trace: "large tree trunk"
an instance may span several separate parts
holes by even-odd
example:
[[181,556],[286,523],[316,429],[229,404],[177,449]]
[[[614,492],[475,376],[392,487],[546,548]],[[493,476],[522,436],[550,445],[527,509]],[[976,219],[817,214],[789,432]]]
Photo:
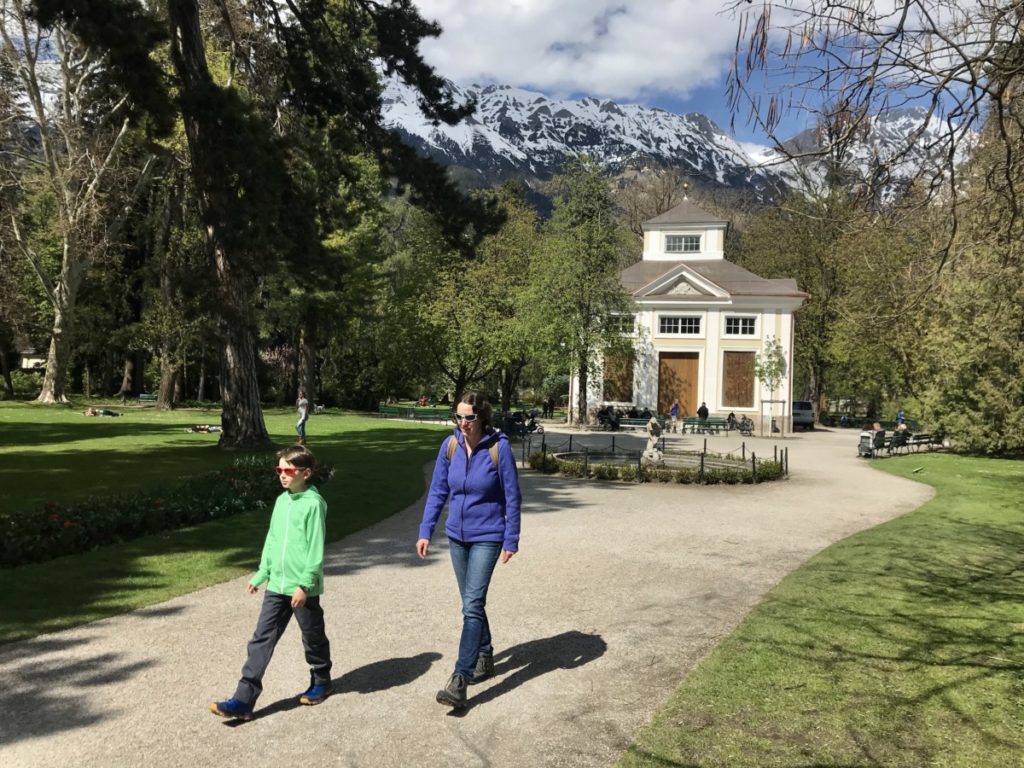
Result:
[[222,417],[223,430],[220,441],[221,447],[255,447],[269,444],[270,440],[265,425],[261,408],[256,371],[256,357],[254,337],[249,325],[227,323],[221,354],[220,390],[223,408]]
[[177,369],[174,379],[173,394],[172,405],[179,405],[184,398],[186,384],[185,379],[185,367],[183,365]]
[[2,376],[5,395],[10,398],[14,398],[14,390],[10,367],[10,363],[7,350],[0,346],[0,376]]
[[53,303],[54,318],[45,374],[41,390],[35,401],[41,403],[67,403],[65,390],[68,368],[72,347],[71,331],[74,319],[74,302],[65,300]]
[[180,366],[172,362],[172,357],[168,350],[162,350],[160,361],[160,381],[158,397],[156,407],[163,410],[171,410],[174,403],[176,382],[180,372]]
[[220,446],[225,447],[258,447],[270,444],[261,408],[257,376],[254,324],[250,293],[242,264],[246,254],[229,252],[229,240],[221,236],[220,228],[226,226],[219,217],[227,211],[217,211],[211,200],[211,174],[217,174],[218,157],[211,137],[217,134],[218,109],[223,108],[223,94],[213,84],[207,65],[196,0],[168,0],[168,10],[171,27],[172,60],[179,77],[183,116],[196,186],[206,228],[207,244],[213,257],[218,288],[218,307],[220,311],[221,349],[220,388],[223,408]]
[[456,375],[452,377],[454,388],[453,404],[458,404],[466,390],[468,379],[468,373],[467,366],[461,365],[457,370]]
[[311,403],[315,400],[316,388],[316,357],[317,349],[315,320],[306,319],[305,326],[300,342],[298,384],[298,388],[305,391],[307,398]]
[[201,402],[205,400],[206,379],[205,350],[200,351],[199,373],[198,377],[196,399]]
[[135,365],[134,356],[130,354],[125,357],[121,384],[116,396],[120,398],[123,403],[130,397],[136,396],[134,378]]
[[578,372],[579,390],[577,394],[576,421],[579,424],[586,424],[588,417],[587,390],[588,386],[588,360],[582,356],[578,363]]
[[517,388],[525,363],[519,362],[514,362],[505,366],[500,369],[501,392],[501,408],[503,412],[511,411],[512,397]]

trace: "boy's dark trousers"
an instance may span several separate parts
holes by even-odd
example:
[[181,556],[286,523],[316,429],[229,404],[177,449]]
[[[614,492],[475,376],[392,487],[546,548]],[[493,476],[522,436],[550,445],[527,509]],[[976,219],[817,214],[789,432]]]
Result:
[[330,645],[325,633],[324,617],[319,597],[308,597],[305,606],[293,609],[291,605],[291,596],[266,591],[256,629],[248,645],[248,657],[233,698],[253,706],[262,691],[262,680],[278,641],[284,632],[293,613],[300,627],[306,660],[311,669],[311,685],[331,683]]

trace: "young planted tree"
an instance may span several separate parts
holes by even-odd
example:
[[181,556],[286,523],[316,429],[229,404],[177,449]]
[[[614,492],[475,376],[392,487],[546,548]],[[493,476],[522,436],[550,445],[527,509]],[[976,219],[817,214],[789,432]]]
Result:
[[[780,341],[773,336],[769,336],[766,340],[762,351],[755,354],[754,367],[755,377],[760,381],[763,388],[768,397],[766,399],[769,404],[769,423],[774,424],[775,395],[786,373],[786,357]],[[765,425],[762,417],[762,432],[763,434]]]

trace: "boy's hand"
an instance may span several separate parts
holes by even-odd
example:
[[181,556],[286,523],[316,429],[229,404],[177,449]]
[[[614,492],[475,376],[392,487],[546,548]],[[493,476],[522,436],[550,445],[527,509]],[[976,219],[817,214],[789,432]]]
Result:
[[254,586],[250,583],[247,583],[247,590],[246,590],[248,594],[254,594],[258,591],[258,587]]
[[302,607],[306,604],[307,598],[307,594],[301,587],[297,587],[293,594],[291,601],[291,607],[294,608]]
[[429,539],[418,539],[416,543],[416,551],[420,559],[424,559],[428,553],[429,547]]
[[516,553],[512,551],[503,550],[501,551],[500,560],[502,564],[507,563]]

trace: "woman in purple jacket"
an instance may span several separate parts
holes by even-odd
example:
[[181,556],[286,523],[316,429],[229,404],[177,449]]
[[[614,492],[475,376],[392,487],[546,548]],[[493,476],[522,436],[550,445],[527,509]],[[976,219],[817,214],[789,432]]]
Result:
[[458,708],[466,706],[466,687],[492,676],[494,672],[492,639],[485,609],[488,586],[498,558],[505,564],[518,550],[520,527],[520,494],[514,456],[506,434],[492,428],[492,408],[484,397],[472,391],[462,397],[454,415],[456,428],[441,446],[436,462],[415,549],[422,560],[428,554],[430,539],[444,506],[448,501],[448,514],[445,526],[453,566],[462,600],[463,625],[455,669],[448,682],[435,696],[439,703]]

